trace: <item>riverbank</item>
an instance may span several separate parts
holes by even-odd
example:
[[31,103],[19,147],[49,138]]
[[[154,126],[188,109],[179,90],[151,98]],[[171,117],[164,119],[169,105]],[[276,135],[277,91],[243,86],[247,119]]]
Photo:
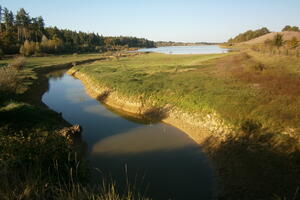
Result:
[[[0,196],[4,199],[64,199],[68,198],[75,199],[79,197],[88,199],[95,198],[101,198],[105,199],[109,196],[114,199],[134,199],[137,192],[129,190],[121,194],[115,191],[113,183],[107,182],[105,186],[100,184],[96,187],[91,187],[87,185],[87,180],[89,176],[89,164],[81,157],[80,147],[80,127],[72,126],[62,118],[60,114],[49,109],[41,101],[42,95],[48,90],[49,86],[48,79],[49,73],[59,70],[65,70],[75,65],[90,63],[98,60],[109,59],[113,55],[97,54],[87,54],[83,55],[67,55],[32,58],[25,58],[26,63],[17,71],[7,68],[6,74],[8,78],[16,78],[10,81],[16,83],[17,87],[14,91],[6,92],[5,88],[0,88],[1,95],[0,110],[0,166],[1,170],[0,191]],[[0,65],[5,65],[10,64],[14,60],[1,60]],[[70,135],[77,133],[77,137],[70,137]],[[10,76],[10,73],[16,73],[16,76]]]
[[[281,124],[291,124],[291,121],[267,116],[256,117],[258,109],[263,111],[261,107],[254,107],[266,95],[240,78],[238,80],[233,67],[242,64],[245,70],[257,74],[255,67],[258,63],[253,57],[246,54],[234,54],[227,56],[222,55],[216,56],[175,56],[155,54],[145,55],[131,59],[126,58],[117,60],[99,62],[86,66],[74,67],[68,72],[78,78],[84,83],[90,95],[111,106],[142,117],[158,119],[171,124],[181,129],[202,146],[215,164],[219,185],[219,197],[227,199],[250,199],[257,198],[270,199],[274,194],[283,197],[288,197],[293,195],[297,188],[300,173],[298,169],[299,149],[299,142],[296,136],[296,129],[284,132],[290,128]],[[280,122],[280,126],[270,126],[274,121]],[[270,94],[269,98],[279,97]],[[278,109],[285,111],[285,107]],[[293,114],[297,115],[297,109]],[[253,110],[250,113],[247,109]]]

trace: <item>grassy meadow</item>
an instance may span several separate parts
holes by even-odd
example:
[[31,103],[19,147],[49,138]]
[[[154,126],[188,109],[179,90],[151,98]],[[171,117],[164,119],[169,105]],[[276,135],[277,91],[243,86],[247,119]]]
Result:
[[153,107],[173,106],[186,112],[204,115],[215,112],[229,124],[235,126],[235,131],[228,135],[224,141],[218,141],[213,133],[204,143],[202,147],[209,156],[214,164],[219,183],[218,194],[220,198],[229,199],[288,199],[294,197],[300,178],[299,164],[300,154],[299,136],[300,104],[300,77],[299,70],[300,58],[293,56],[267,55],[253,51],[249,47],[242,50],[226,54],[202,55],[169,55],[153,53],[94,62],[91,64],[73,67],[78,71],[85,74],[97,85],[108,87],[119,94],[130,99],[139,99]]
[[295,57],[291,59],[283,57],[276,56],[275,59],[252,52],[207,55],[181,55],[147,54],[131,57],[126,57],[112,60],[100,61],[88,65],[75,67],[75,69],[88,75],[94,82],[112,89],[129,98],[134,97],[138,97],[150,102],[158,106],[171,105],[191,113],[202,113],[207,114],[215,111],[224,119],[229,123],[238,126],[244,121],[250,119],[262,124],[266,128],[270,128],[274,130],[282,130],[287,127],[294,128],[299,128],[300,112],[300,86],[299,67],[296,63],[300,63],[300,59]]

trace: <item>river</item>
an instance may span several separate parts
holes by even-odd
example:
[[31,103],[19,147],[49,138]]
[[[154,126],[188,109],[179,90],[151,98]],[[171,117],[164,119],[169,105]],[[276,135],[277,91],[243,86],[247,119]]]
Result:
[[79,124],[83,127],[82,138],[83,142],[86,144],[85,155],[93,169],[92,178],[91,182],[102,184],[102,179],[112,180],[121,188],[125,187],[127,181],[143,194],[156,200],[176,199],[212,199],[215,186],[212,168],[208,160],[196,143],[183,132],[176,128],[161,122],[153,124],[149,122],[121,114],[106,106],[94,99],[88,96],[80,80],[76,79],[64,73],[59,76],[52,76],[49,80],[49,89],[43,96],[42,101],[50,108],[58,112],[62,113],[63,118],[72,124]]

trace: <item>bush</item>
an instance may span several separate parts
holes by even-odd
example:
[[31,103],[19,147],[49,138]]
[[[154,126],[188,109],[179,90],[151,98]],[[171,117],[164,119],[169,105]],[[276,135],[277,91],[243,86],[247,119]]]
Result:
[[0,49],[0,59],[2,59],[4,55],[4,53],[2,49]]
[[279,34],[276,34],[274,37],[273,41],[273,45],[277,47],[278,48],[282,46],[283,44],[283,35]]
[[25,64],[25,58],[23,57],[17,57],[13,62],[9,64],[9,67],[13,68],[17,70],[22,70],[24,68]]
[[18,83],[18,71],[17,69],[10,66],[6,66],[8,67],[1,67],[0,70],[0,91],[5,92],[10,92],[14,93],[16,91]]
[[241,130],[245,133],[251,134],[252,133],[256,133],[260,130],[262,126],[261,123],[251,120],[248,120],[244,121],[241,125]]
[[20,54],[22,54],[24,56],[29,56],[34,54],[38,52],[39,48],[39,45],[34,42],[33,42],[26,40],[22,46],[21,46],[20,50]]

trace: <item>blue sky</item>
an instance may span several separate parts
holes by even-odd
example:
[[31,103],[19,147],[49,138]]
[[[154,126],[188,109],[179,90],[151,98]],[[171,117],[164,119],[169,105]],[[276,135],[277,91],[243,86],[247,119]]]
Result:
[[115,36],[121,35],[143,37],[156,41],[161,40],[170,41],[199,42],[197,41],[220,42],[225,41],[239,33],[251,29],[256,29],[264,26],[273,31],[280,31],[286,24],[300,26],[300,0],[50,0],[0,0],[0,4],[15,12],[17,10],[22,7],[29,12],[32,17],[43,16],[47,26],[56,26],[60,28],[65,28],[78,31],[95,32],[106,36],[110,35]]

